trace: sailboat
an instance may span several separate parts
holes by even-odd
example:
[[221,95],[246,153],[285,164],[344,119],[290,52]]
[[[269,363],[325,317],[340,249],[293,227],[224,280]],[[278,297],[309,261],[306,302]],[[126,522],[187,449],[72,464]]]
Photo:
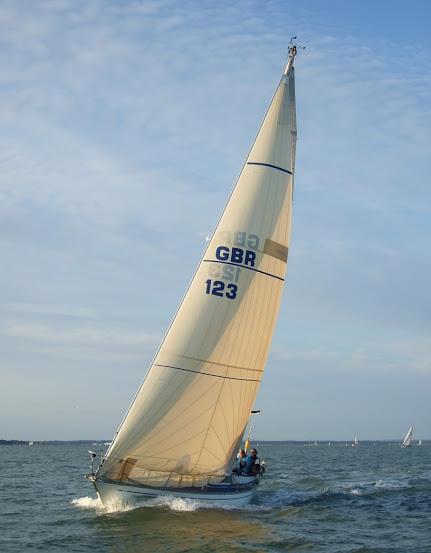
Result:
[[401,445],[403,446],[401,447],[411,447],[412,443],[413,429],[413,424],[409,429]]
[[357,447],[359,446],[359,442],[358,441],[357,436],[354,437],[354,442],[352,443],[352,447]]
[[422,446],[422,443],[421,438],[418,442],[418,446]]
[[234,458],[242,440],[265,367],[286,277],[288,250],[290,241],[296,140],[296,123],[294,61],[297,49],[291,44],[287,63],[266,114],[230,197],[183,299],[146,375],[97,470],[88,476],[103,503],[118,500],[136,504],[145,499],[157,496],[171,496],[221,504],[241,505],[249,501],[259,481],[260,475],[238,474],[233,469]]

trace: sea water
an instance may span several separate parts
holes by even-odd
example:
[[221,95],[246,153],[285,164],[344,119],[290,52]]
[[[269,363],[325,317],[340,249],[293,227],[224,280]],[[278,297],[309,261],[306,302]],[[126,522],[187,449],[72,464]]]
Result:
[[431,445],[403,449],[397,444],[376,442],[353,447],[344,443],[320,444],[316,447],[300,444],[260,444],[259,456],[267,461],[267,471],[250,504],[241,508],[216,508],[177,498],[152,499],[143,507],[117,504],[104,507],[98,501],[90,483],[82,477],[88,470],[89,457],[86,445],[70,445],[0,446],[0,549],[1,553],[35,551],[58,552],[83,552],[172,553],[183,552],[210,553],[306,551],[335,553],[340,552],[431,553]]

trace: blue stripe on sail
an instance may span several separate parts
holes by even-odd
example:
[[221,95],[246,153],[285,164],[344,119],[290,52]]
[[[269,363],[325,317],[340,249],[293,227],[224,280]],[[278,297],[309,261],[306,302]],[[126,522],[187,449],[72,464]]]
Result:
[[291,175],[293,174],[292,172],[288,170],[271,164],[256,162],[247,162],[247,165],[255,165],[268,167],[287,173]]
[[210,262],[224,264],[235,266],[254,271],[271,277],[279,280],[284,281],[285,279],[283,278],[267,272],[248,266],[237,263],[230,262],[226,261],[221,261],[217,259],[212,260],[210,259],[205,259],[202,261],[206,262]]

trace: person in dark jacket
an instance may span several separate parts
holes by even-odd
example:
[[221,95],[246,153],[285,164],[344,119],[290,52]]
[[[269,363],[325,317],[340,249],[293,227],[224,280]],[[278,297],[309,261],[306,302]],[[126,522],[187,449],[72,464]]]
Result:
[[247,456],[246,463],[246,468],[245,472],[250,475],[255,475],[259,474],[260,470],[260,466],[261,464],[260,460],[257,456],[257,450],[253,448],[249,456]]

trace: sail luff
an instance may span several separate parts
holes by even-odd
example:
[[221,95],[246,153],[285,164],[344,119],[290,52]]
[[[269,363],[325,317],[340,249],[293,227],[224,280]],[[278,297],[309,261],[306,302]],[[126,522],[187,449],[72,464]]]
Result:
[[113,479],[123,478],[125,473],[136,481],[164,480],[163,474],[178,474],[182,483],[196,482],[204,475],[224,475],[234,449],[241,438],[262,376],[280,303],[287,264],[287,256],[290,237],[293,165],[295,156],[296,125],[292,58],[287,73],[282,77],[235,186],[185,295],[158,351],[106,455],[101,474]]

